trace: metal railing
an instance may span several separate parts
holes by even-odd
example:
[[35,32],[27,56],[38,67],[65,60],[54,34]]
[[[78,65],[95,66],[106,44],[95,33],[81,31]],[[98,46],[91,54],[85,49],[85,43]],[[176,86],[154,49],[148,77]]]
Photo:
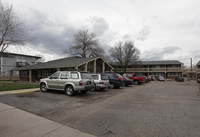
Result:
[[[126,71],[128,72],[132,71],[133,72],[181,72],[184,70],[180,67],[176,68],[178,67],[174,68],[127,68]],[[122,68],[117,68],[114,70],[118,71],[122,71]]]

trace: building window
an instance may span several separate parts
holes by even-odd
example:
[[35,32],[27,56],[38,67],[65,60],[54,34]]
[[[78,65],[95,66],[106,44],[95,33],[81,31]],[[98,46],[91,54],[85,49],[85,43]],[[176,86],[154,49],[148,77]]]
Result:
[[20,77],[28,77],[28,71],[20,71]]
[[42,71],[42,77],[48,77],[48,71]]
[[42,76],[42,72],[40,71],[37,72],[37,77],[41,77]]

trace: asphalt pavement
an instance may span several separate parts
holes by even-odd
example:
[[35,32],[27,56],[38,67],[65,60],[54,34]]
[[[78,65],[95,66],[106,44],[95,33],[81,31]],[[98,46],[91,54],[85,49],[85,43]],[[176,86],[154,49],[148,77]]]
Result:
[[[65,125],[47,119],[25,111],[19,109],[9,105],[2,103],[0,103],[0,137],[94,137],[94,136],[87,133],[82,132]],[[27,92],[27,90],[18,91],[0,92],[1,94],[0,95],[6,95],[14,93],[23,93],[32,92],[36,90],[34,89],[30,90],[30,88]]]
[[136,86],[135,85],[114,90],[107,90],[103,92],[88,92],[88,94],[84,95],[79,94],[72,97],[66,96],[63,92],[53,91],[49,91],[45,93],[38,92],[25,94],[13,95],[4,95],[0,96],[0,102],[8,104],[37,115],[75,129],[85,133],[91,134],[100,137],[175,137],[200,137],[200,92],[198,88],[198,83],[186,81],[185,82],[167,81],[163,82],[153,81],[152,82]]

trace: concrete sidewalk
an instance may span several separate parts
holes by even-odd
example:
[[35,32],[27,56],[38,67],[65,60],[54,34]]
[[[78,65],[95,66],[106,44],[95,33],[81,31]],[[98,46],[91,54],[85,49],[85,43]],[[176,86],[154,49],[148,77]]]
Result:
[[33,92],[41,90],[38,88],[32,88],[30,89],[22,89],[18,90],[4,91],[0,91],[0,95],[3,95],[12,94],[16,92]]
[[0,137],[93,137],[95,136],[85,133],[81,132],[77,130],[61,124],[55,122],[44,118],[33,114],[2,103],[0,103]]

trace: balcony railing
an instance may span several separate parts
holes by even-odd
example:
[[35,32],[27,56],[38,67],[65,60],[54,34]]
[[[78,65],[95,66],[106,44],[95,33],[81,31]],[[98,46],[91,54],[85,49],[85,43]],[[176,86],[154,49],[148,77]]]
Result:
[[198,68],[197,71],[197,73],[200,73],[200,68]]
[[16,62],[16,67],[22,67],[30,65],[26,62]]
[[[127,68],[126,71],[129,72],[182,72],[182,68],[180,67],[178,68]],[[122,71],[122,68],[116,68],[116,71]]]

